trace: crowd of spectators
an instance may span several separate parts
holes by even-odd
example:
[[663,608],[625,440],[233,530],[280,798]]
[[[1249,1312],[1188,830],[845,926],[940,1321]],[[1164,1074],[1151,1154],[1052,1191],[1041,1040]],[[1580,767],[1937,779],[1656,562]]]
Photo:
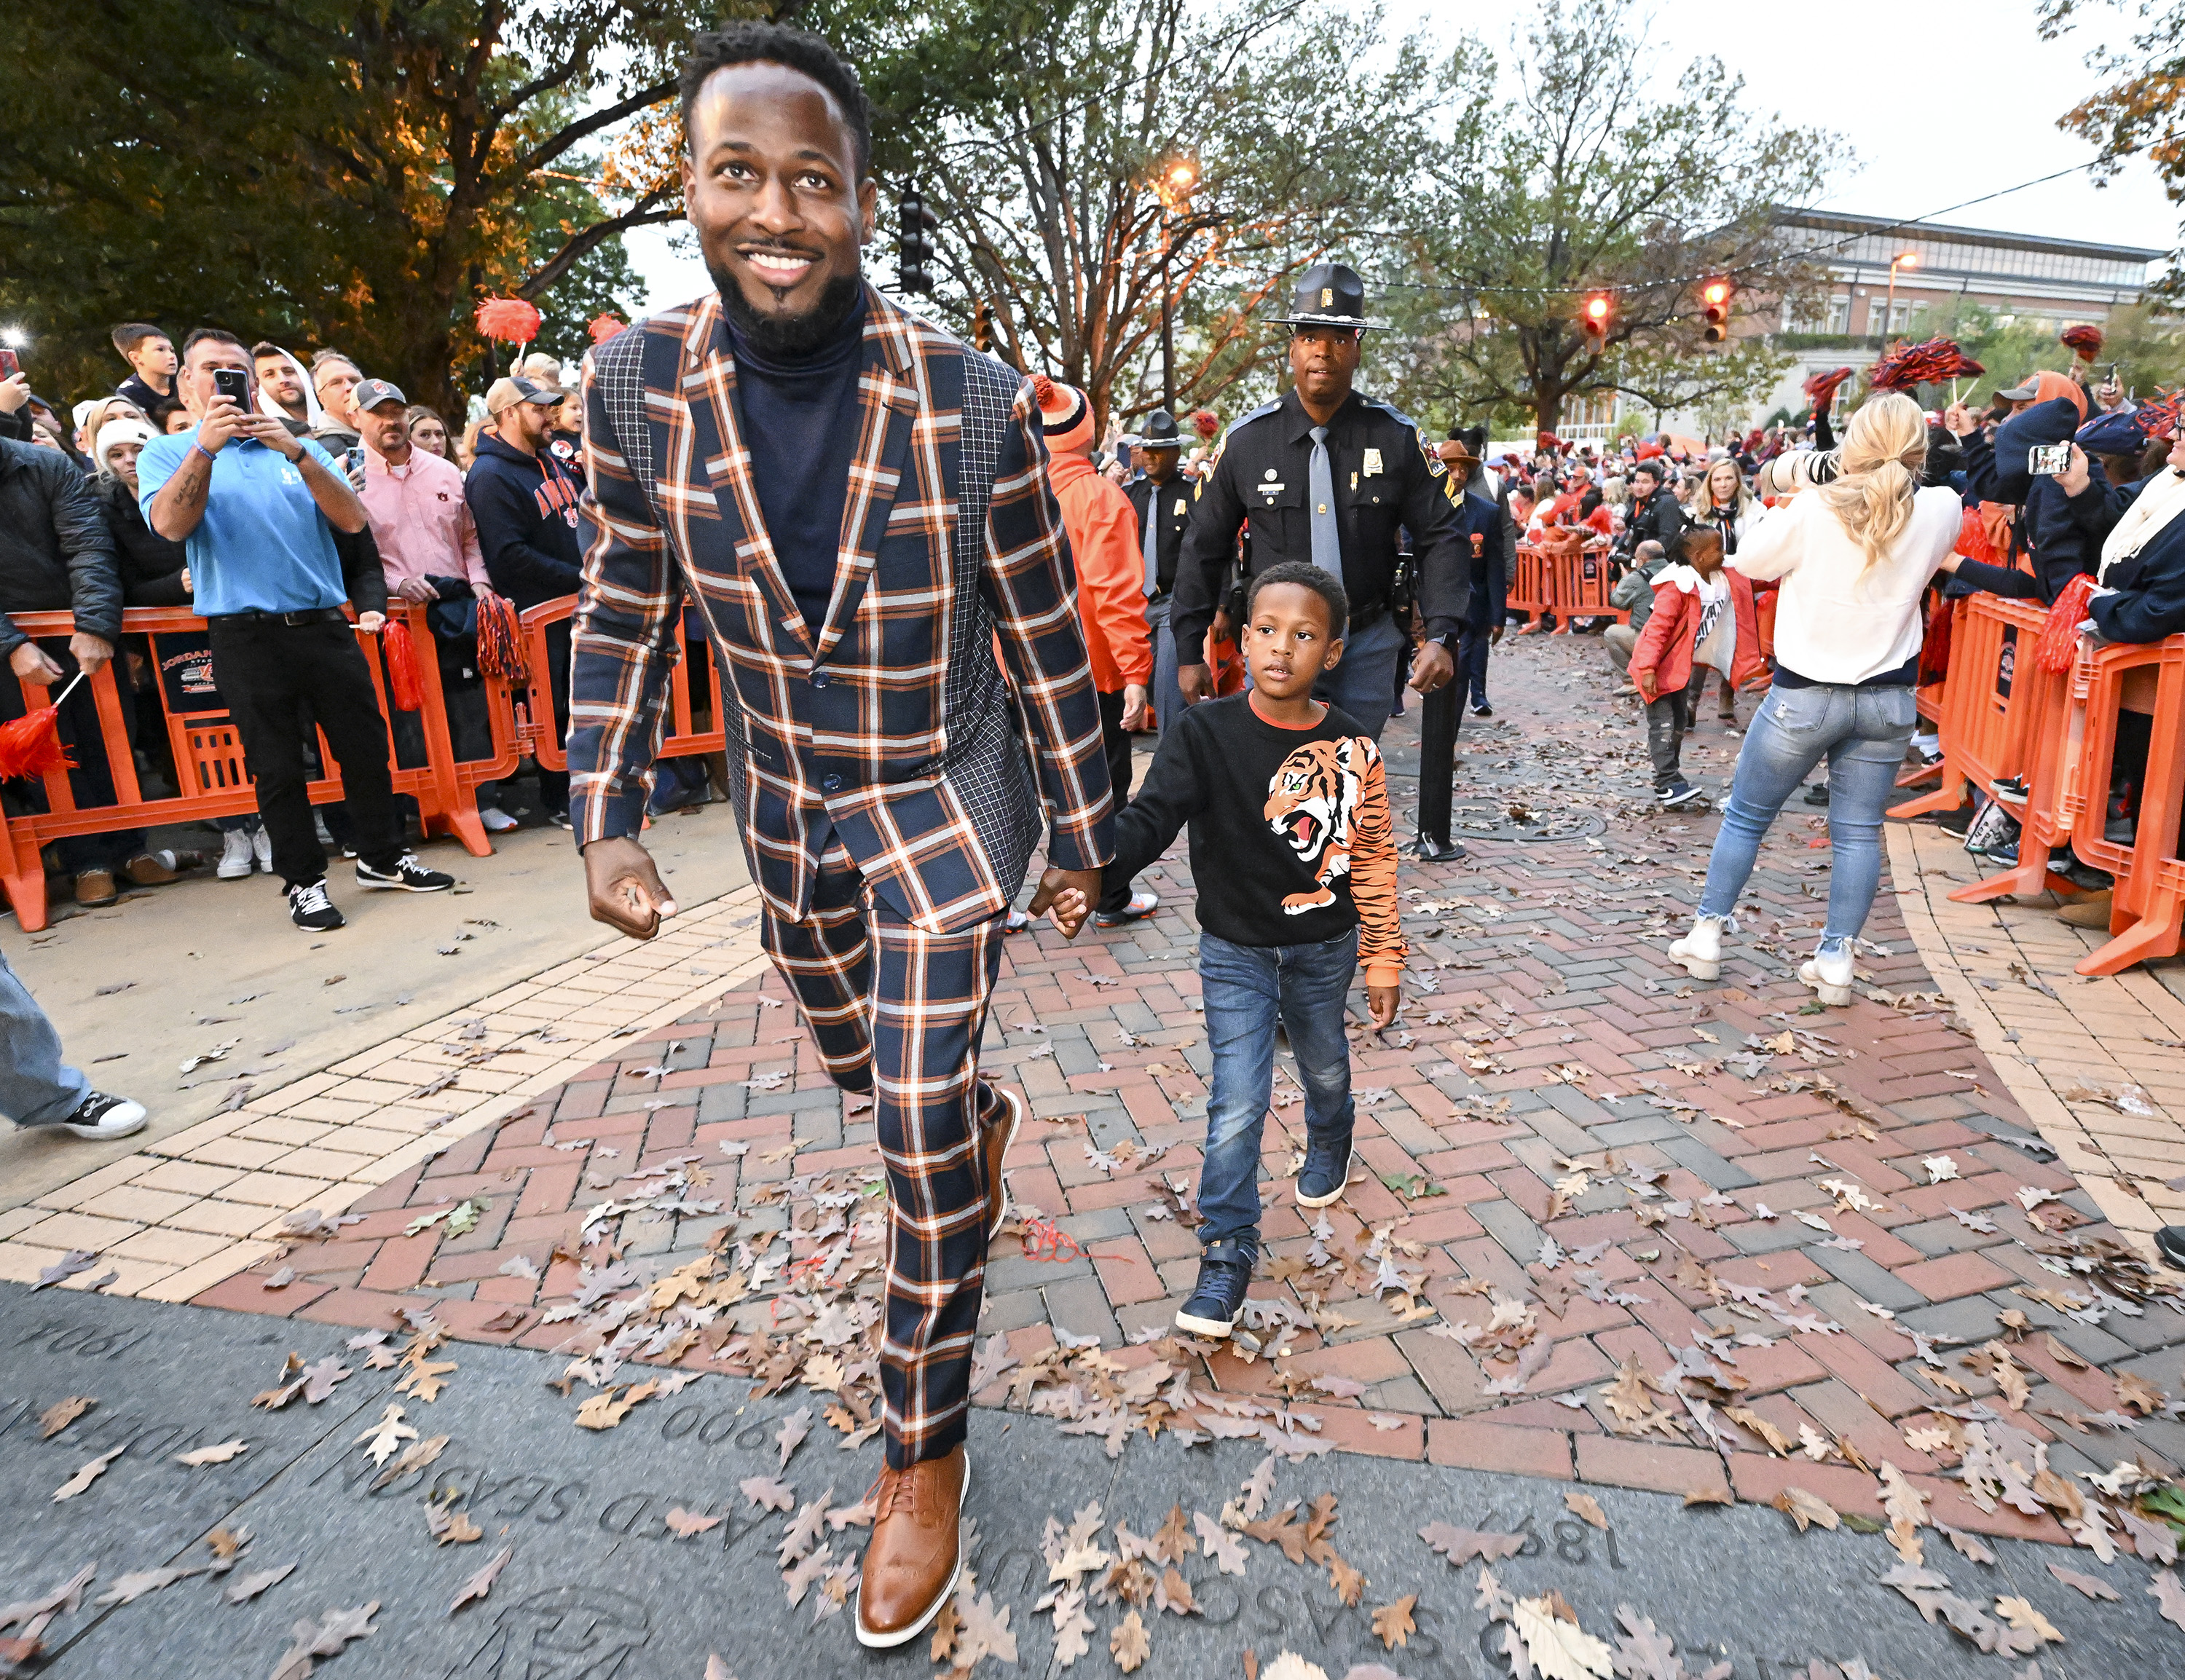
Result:
[[[219,878],[279,877],[299,926],[340,924],[323,879],[328,851],[357,860],[360,883],[433,891],[450,879],[416,863],[404,839],[406,802],[383,792],[389,726],[396,767],[424,762],[422,715],[389,702],[383,716],[357,629],[377,630],[388,597],[424,607],[450,727],[458,759],[491,756],[492,741],[477,650],[477,601],[490,591],[522,610],[576,591],[582,405],[554,357],[531,354],[458,424],[332,348],[303,359],[283,346],[199,327],[182,343],[154,323],[129,322],[112,332],[126,372],[112,392],[77,401],[65,416],[18,370],[0,379],[0,652],[18,682],[0,682],[0,723],[56,694],[74,802],[91,809],[117,799],[93,686],[69,679],[116,661],[116,687],[141,784],[151,794],[191,791],[194,767],[176,766],[161,720],[165,712],[233,716],[260,796],[259,812],[220,818]],[[129,830],[58,840],[47,851],[55,887],[87,907],[114,903],[126,887],[166,884],[204,861]],[[517,783],[479,788],[480,815],[490,831],[568,822],[567,774],[536,767]],[[124,633],[123,608],[183,608],[206,620],[208,631]],[[710,797],[702,766],[695,777],[663,775],[655,809],[681,807]],[[556,723],[567,728],[567,622],[549,635]],[[15,626],[14,614],[73,611],[73,634],[31,637]],[[45,810],[44,785],[17,779],[1,794],[14,810]],[[313,808],[306,784],[339,766],[345,799]]]

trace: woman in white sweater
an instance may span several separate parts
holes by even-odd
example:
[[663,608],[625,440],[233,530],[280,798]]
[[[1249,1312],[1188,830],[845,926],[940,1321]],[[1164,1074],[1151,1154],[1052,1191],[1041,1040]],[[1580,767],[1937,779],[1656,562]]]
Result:
[[1961,500],[1948,488],[1918,488],[1928,441],[1925,417],[1912,399],[1893,393],[1870,398],[1853,416],[1841,445],[1839,475],[1753,518],[1729,566],[1754,580],[1781,579],[1774,640],[1777,667],[1772,691],[1753,720],[1740,756],[1693,929],[1670,947],[1670,957],[1698,979],[1718,974],[1721,944],[1766,833],[1787,798],[1825,757],[1830,765],[1829,823],[1833,860],[1827,923],[1817,952],[1799,973],[1828,1005],[1848,1003],[1853,972],[1852,944],[1863,928],[1880,883],[1881,819],[1916,721],[1914,689],[1922,637],[1921,596],[1961,530]]

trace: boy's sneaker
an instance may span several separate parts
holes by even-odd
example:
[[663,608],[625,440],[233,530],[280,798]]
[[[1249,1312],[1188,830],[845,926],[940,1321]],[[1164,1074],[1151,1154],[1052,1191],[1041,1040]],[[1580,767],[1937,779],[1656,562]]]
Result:
[[495,807],[481,807],[479,814],[483,827],[489,833],[503,833],[517,829],[520,825],[517,819]]
[[453,875],[425,868],[413,854],[405,852],[389,871],[381,872],[360,859],[355,864],[355,879],[360,888],[396,890],[414,892],[434,892],[449,890],[455,885]]
[[223,879],[245,879],[254,872],[254,862],[252,831],[240,829],[225,831],[223,834],[223,851],[215,868],[216,878]]
[[1230,1337],[1249,1287],[1251,1267],[1244,1259],[1202,1259],[1196,1287],[1176,1314],[1175,1324],[1181,1330],[1205,1337],[1221,1340]]
[[92,1090],[61,1127],[77,1137],[94,1141],[112,1140],[131,1135],[144,1127],[148,1115],[144,1107],[132,1100]]
[[294,925],[307,931],[329,931],[345,926],[345,918],[331,900],[323,876],[316,881],[288,886],[286,895]]
[[1158,895],[1149,890],[1139,889],[1133,890],[1126,906],[1115,911],[1097,911],[1093,918],[1096,928],[1110,929],[1137,921],[1154,913],[1160,907],[1160,900]]
[[1662,809],[1674,808],[1687,804],[1700,796],[1700,790],[1688,782],[1679,779],[1668,788],[1657,790],[1657,801]]
[[1339,1140],[1317,1141],[1308,1136],[1306,1156],[1296,1181],[1295,1197],[1299,1206],[1316,1209],[1339,1198],[1349,1181],[1353,1158],[1352,1135],[1347,1131]]

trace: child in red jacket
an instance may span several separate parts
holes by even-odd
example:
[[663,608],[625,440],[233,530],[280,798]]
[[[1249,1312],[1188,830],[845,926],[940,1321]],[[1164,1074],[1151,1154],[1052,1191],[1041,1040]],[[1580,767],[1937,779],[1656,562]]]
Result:
[[1709,669],[1719,670],[1731,686],[1743,688],[1768,674],[1750,582],[1724,571],[1722,539],[1712,527],[1694,527],[1685,531],[1672,545],[1676,561],[1654,581],[1654,606],[1635,646],[1628,671],[1645,704],[1657,799],[1663,808],[1682,806],[1699,796],[1699,791],[1683,777],[1680,766],[1681,743]]

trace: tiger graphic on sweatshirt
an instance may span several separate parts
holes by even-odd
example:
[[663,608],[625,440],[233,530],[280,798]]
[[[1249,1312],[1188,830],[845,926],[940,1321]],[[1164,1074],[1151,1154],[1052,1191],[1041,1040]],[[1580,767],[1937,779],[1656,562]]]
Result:
[[[1295,857],[1315,870],[1314,891],[1286,895],[1282,903],[1285,913],[1295,915],[1334,904],[1333,880],[1347,876],[1362,928],[1372,930],[1395,927],[1393,825],[1378,747],[1364,736],[1311,741],[1289,752],[1271,779],[1263,815],[1271,829],[1286,840]],[[1353,869],[1354,853],[1375,859],[1371,866]]]

